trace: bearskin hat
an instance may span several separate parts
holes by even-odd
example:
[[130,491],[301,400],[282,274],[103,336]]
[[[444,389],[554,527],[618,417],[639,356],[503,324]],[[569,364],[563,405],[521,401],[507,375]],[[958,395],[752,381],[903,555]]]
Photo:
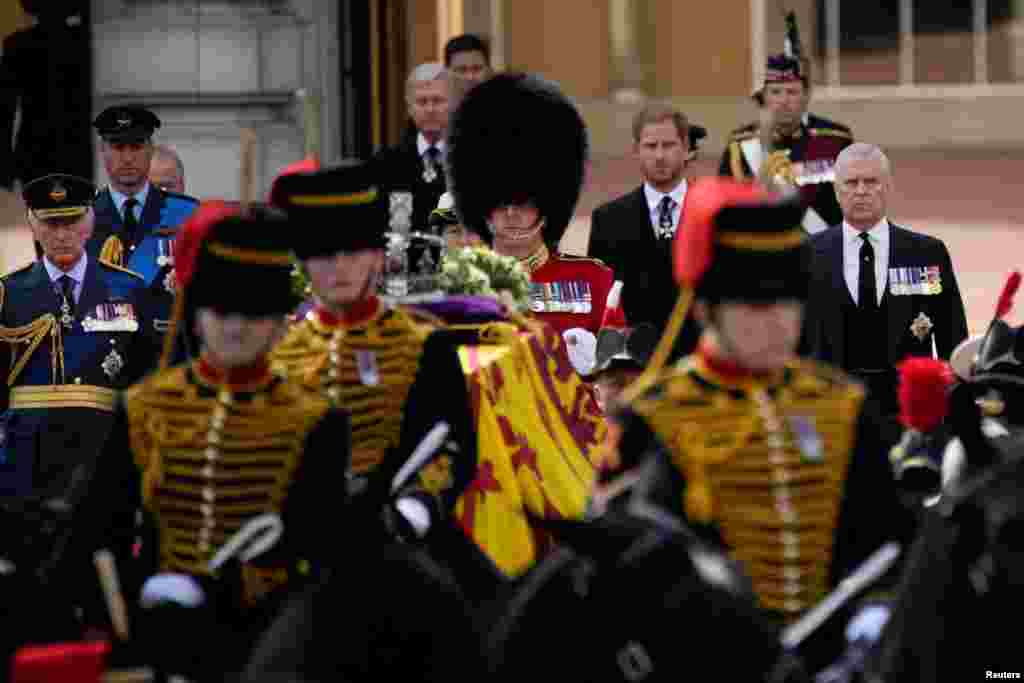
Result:
[[531,202],[546,220],[542,235],[549,247],[556,247],[572,217],[581,192],[588,150],[587,128],[577,109],[553,83],[531,74],[510,72],[499,74],[471,89],[454,113],[449,127],[447,157],[449,186],[465,225],[486,235],[484,228],[493,209],[509,204]]

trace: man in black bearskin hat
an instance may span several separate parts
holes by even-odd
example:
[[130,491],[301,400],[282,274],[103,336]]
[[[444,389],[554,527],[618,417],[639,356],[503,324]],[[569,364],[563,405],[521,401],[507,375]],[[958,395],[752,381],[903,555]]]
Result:
[[[605,307],[615,274],[599,260],[558,253],[559,243],[571,220],[582,186],[588,147],[586,127],[576,107],[551,83],[528,74],[502,73],[471,89],[452,117],[449,135],[449,170],[456,207],[466,225],[489,237],[496,252],[519,259],[531,276],[531,312],[562,333],[581,330],[595,337],[605,319]],[[581,372],[587,375],[594,362],[591,357]]]
[[[325,515],[344,509],[343,475],[348,455],[348,418],[297,382],[271,370],[268,352],[286,331],[286,317],[295,303],[291,294],[292,232],[282,213],[254,207],[244,213],[223,203],[204,204],[186,223],[175,247],[179,302],[173,325],[192,340],[188,346],[199,354],[190,362],[161,371],[127,390],[82,514],[83,555],[105,547],[117,558],[136,639],[146,661],[164,672],[178,673],[202,680],[222,680],[225,673],[239,671],[255,638],[270,621],[279,599],[312,573],[333,563],[333,549],[315,537]],[[281,541],[262,554],[247,545],[239,554],[236,536],[249,536],[252,521],[257,519],[271,537],[284,531]],[[136,515],[141,506],[150,522],[141,533],[136,528]],[[103,628],[107,620],[93,612],[89,623]],[[141,534],[141,549],[132,549]]]
[[[796,197],[780,198],[754,186],[725,179],[705,179],[692,186],[688,212],[675,242],[676,275],[681,287],[681,301],[646,373],[626,393],[618,458],[624,470],[633,469],[637,456],[655,445],[674,466],[663,499],[701,533],[722,543],[750,575],[762,609],[779,624],[792,623],[887,540],[909,538],[915,521],[901,504],[871,414],[863,410],[863,390],[846,376],[795,356],[807,292],[808,247],[800,222],[803,207]],[[660,368],[691,300],[695,316],[704,329],[696,352],[665,371]],[[832,654],[813,653],[812,663],[820,667]]]

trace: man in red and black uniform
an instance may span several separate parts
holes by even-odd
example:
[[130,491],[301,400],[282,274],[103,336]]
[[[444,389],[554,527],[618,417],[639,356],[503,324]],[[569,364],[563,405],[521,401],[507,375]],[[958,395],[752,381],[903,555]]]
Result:
[[760,108],[760,119],[731,132],[719,169],[720,175],[733,177],[738,180],[757,179],[767,183],[797,187],[808,210],[803,219],[803,226],[807,232],[814,234],[843,221],[833,187],[833,165],[839,152],[853,142],[853,134],[847,126],[809,113],[807,109],[810,89],[809,79],[799,60],[781,54],[768,57],[763,87],[752,95]]
[[[571,346],[577,341],[589,348],[605,319],[606,304],[615,280],[613,271],[599,260],[558,253],[558,245],[572,217],[581,190],[588,145],[585,125],[578,111],[556,87],[530,74],[503,74],[477,86],[458,109],[452,121],[449,141],[452,190],[459,212],[466,225],[486,225],[496,252],[517,258],[531,275],[531,312],[566,336]],[[516,135],[496,136],[492,128],[476,122],[498,120],[508,111],[517,111]],[[480,155],[504,160],[502,164],[477,164]],[[589,360],[576,368],[585,374],[593,367],[593,353],[588,353]],[[476,170],[485,166],[494,171],[483,178]]]

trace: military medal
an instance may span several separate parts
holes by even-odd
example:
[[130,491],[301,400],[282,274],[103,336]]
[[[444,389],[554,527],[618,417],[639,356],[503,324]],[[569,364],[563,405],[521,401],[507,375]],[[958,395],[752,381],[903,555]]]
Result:
[[101,367],[108,378],[112,380],[117,376],[124,366],[124,358],[118,353],[116,349],[112,349],[102,362]]
[[812,416],[793,416],[787,418],[790,428],[805,459],[814,462],[822,461],[824,452],[823,443]]
[[422,176],[424,181],[428,183],[433,183],[437,177],[437,173],[432,162],[426,160],[424,171]]
[[359,374],[361,381],[364,386],[375,386],[379,384],[380,380],[379,370],[377,365],[376,356],[373,351],[365,350],[356,350],[355,352]]
[[942,293],[941,270],[938,266],[929,266],[927,267],[901,267],[889,269],[889,287],[891,295],[936,295]]
[[139,325],[133,304],[125,302],[118,303],[107,303],[98,305],[94,311],[83,319],[82,325],[85,332],[134,332],[138,330]]
[[157,264],[161,267],[170,265],[174,266],[174,259],[173,252],[175,243],[175,239],[159,239],[157,242],[157,250],[158,254],[157,259]]
[[163,285],[165,290],[173,295],[176,291],[176,274],[173,268],[168,271],[163,281]]
[[70,304],[66,298],[64,298],[61,305],[61,323],[65,329],[71,329],[73,321]]
[[585,314],[591,313],[592,309],[592,296],[590,283],[586,281],[580,281],[581,295],[581,303],[579,312]]
[[543,312],[545,309],[545,300],[543,286],[539,283],[535,283],[531,282],[529,286],[530,306],[532,312],[537,313]]

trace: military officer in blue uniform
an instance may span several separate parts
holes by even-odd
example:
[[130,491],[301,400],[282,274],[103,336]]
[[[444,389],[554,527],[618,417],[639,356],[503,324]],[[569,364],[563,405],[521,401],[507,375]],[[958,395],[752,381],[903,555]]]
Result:
[[95,185],[74,175],[52,174],[32,181],[23,190],[35,239],[44,253],[39,260],[0,278],[0,366],[6,374],[0,390],[0,497],[64,495],[78,465],[89,467],[102,446],[112,419],[115,392],[138,380],[156,362],[157,340],[141,295],[146,287],[143,279],[132,271],[97,260],[83,249],[93,230]]
[[148,177],[154,152],[152,133],[162,125],[157,116],[145,108],[120,106],[105,109],[93,123],[101,139],[100,150],[110,183],[97,197],[95,206],[96,228],[86,248],[90,256],[129,269],[142,275],[149,291],[157,332],[164,333],[172,308],[175,286],[173,247],[178,228],[196,209],[197,199],[164,190],[151,184]]

